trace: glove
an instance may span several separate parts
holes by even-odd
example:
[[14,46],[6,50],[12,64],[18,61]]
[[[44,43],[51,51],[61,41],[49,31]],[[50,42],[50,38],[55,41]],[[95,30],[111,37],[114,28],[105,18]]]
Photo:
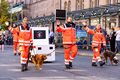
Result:
[[15,28],[18,26],[15,24],[13,24],[12,27]]

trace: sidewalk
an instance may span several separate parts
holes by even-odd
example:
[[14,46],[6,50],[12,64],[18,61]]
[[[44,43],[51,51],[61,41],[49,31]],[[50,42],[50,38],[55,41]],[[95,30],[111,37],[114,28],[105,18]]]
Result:
[[[92,56],[93,54],[92,55],[92,50],[88,50],[78,49],[78,55],[85,56]],[[56,48],[56,52],[59,53],[64,53],[64,49],[62,48]]]
[[[79,49],[78,50],[78,55],[83,56],[93,56],[93,54],[92,50]],[[62,48],[57,48],[56,47],[55,52],[60,53],[64,53],[64,49],[61,47]],[[10,48],[14,47],[11,45],[5,45],[5,47]],[[120,56],[120,54],[116,54],[119,56]]]
[[[93,56],[93,54],[92,50],[79,49],[78,50],[78,55],[83,56]],[[56,48],[56,52],[59,53],[64,53],[64,49],[62,48]],[[117,54],[117,56],[120,56],[120,54]]]

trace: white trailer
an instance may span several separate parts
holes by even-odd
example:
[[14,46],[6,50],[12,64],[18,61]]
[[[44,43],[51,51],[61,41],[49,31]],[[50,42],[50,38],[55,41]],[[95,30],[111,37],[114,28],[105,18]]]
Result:
[[31,27],[32,29],[32,35],[33,45],[33,49],[31,53],[31,55],[40,54],[46,54],[47,55],[47,59],[44,61],[50,61],[51,62],[55,61],[55,45],[53,44],[49,44],[49,28],[47,27]]

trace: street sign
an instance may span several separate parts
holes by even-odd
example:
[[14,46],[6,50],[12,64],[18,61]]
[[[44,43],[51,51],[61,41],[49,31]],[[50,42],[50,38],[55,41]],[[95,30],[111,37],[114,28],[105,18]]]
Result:
[[57,8],[56,12],[56,16],[55,14],[56,20],[66,20],[66,10],[58,10]]
[[87,37],[87,34],[85,30],[77,30],[76,34],[77,38],[86,37]]

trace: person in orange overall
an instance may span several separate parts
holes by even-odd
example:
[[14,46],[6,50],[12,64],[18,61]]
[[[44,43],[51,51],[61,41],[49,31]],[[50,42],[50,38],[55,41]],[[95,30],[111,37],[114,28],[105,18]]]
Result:
[[[72,21],[72,18],[70,17],[68,17],[65,24],[60,26],[60,22],[58,21],[56,22],[57,26],[57,29],[55,29],[59,32],[62,32],[63,40],[64,54],[64,60],[66,68],[68,69],[72,68],[72,62],[75,57],[77,54],[78,49],[76,43],[76,34],[75,25]],[[71,52],[71,56],[70,54]]]
[[18,35],[19,41],[19,46],[20,46],[19,50],[21,54],[21,67],[22,65],[21,69],[22,73],[23,71],[27,71],[28,70],[27,66],[28,68],[28,61],[29,49],[32,39],[32,31],[30,27],[28,25],[28,19],[26,16],[23,20],[22,25],[18,27],[17,28],[17,29],[10,27],[9,26],[9,30],[15,33],[19,33],[19,37]]
[[84,26],[84,28],[88,33],[93,35],[92,42],[93,55],[92,62],[92,66],[97,66],[96,62],[98,62],[100,66],[102,66],[106,63],[103,61],[102,60],[100,56],[100,52],[102,45],[105,49],[106,47],[106,41],[104,36],[101,30],[101,28],[100,24],[98,24],[95,29],[96,30],[92,30],[87,27],[88,26]]
[[[18,54],[17,53],[17,51],[19,56],[20,54],[18,51],[19,51],[18,48],[18,39],[19,33],[17,32],[15,32],[11,30],[11,32],[13,36],[13,47],[14,55]],[[12,27],[14,27],[14,29],[17,29],[17,27],[14,23]]]

